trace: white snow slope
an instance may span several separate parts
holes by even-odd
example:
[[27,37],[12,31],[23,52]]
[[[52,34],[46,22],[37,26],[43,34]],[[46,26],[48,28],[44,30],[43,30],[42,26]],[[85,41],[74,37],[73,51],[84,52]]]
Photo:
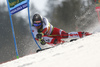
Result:
[[44,51],[34,54],[23,57],[22,58],[7,62],[7,63],[0,64],[0,67],[100,67],[100,33],[96,33],[96,34],[91,35],[78,40],[73,42],[62,44],[64,45],[60,45],[58,46]]

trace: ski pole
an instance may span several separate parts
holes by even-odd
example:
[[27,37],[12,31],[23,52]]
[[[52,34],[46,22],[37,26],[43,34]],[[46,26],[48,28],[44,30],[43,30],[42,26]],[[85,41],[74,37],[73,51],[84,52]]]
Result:
[[29,24],[29,28],[30,26],[31,33],[35,42],[39,49],[41,49],[41,48],[35,39],[33,32],[32,34],[31,24],[30,17],[29,6],[29,0],[28,1],[28,12]]

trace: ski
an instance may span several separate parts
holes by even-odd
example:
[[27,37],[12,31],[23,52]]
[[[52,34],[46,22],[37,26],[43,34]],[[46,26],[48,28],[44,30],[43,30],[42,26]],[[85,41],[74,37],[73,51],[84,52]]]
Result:
[[36,53],[41,52],[39,51],[43,51],[54,47],[47,47],[49,48],[45,48],[36,50]]
[[71,39],[70,42],[78,40],[76,39]]
[[[54,47],[47,47],[49,48],[38,49],[37,48],[36,53],[41,52],[39,51],[43,51]],[[78,40],[76,39],[71,39],[70,42]],[[61,44],[63,44],[62,42]],[[67,41],[66,40],[66,42],[67,42]],[[65,42],[64,41],[64,43],[65,43]]]

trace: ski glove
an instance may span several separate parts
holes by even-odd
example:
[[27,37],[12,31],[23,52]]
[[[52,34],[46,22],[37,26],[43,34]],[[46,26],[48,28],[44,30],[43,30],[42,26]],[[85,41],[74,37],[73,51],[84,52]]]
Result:
[[36,35],[37,40],[38,39],[42,39],[42,36],[45,34],[42,33],[40,33]]
[[39,42],[42,44],[40,45],[45,45],[46,43],[44,39],[39,39]]
[[82,35],[84,36],[93,35],[91,33],[87,32],[82,32]]

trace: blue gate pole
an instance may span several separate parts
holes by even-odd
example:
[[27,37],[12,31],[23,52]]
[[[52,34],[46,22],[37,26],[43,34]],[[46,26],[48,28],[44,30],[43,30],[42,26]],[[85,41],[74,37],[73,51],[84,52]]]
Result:
[[8,0],[7,1],[9,14],[11,25],[13,36],[15,46],[16,54],[17,60],[19,57],[17,47],[15,36],[14,29],[13,28],[13,24],[11,16],[9,4]]
[[30,17],[29,6],[29,0],[28,0],[27,4],[28,2],[28,14],[29,22],[30,30],[34,40],[39,48],[40,50],[41,48],[35,39],[34,34],[32,32],[31,24]]

